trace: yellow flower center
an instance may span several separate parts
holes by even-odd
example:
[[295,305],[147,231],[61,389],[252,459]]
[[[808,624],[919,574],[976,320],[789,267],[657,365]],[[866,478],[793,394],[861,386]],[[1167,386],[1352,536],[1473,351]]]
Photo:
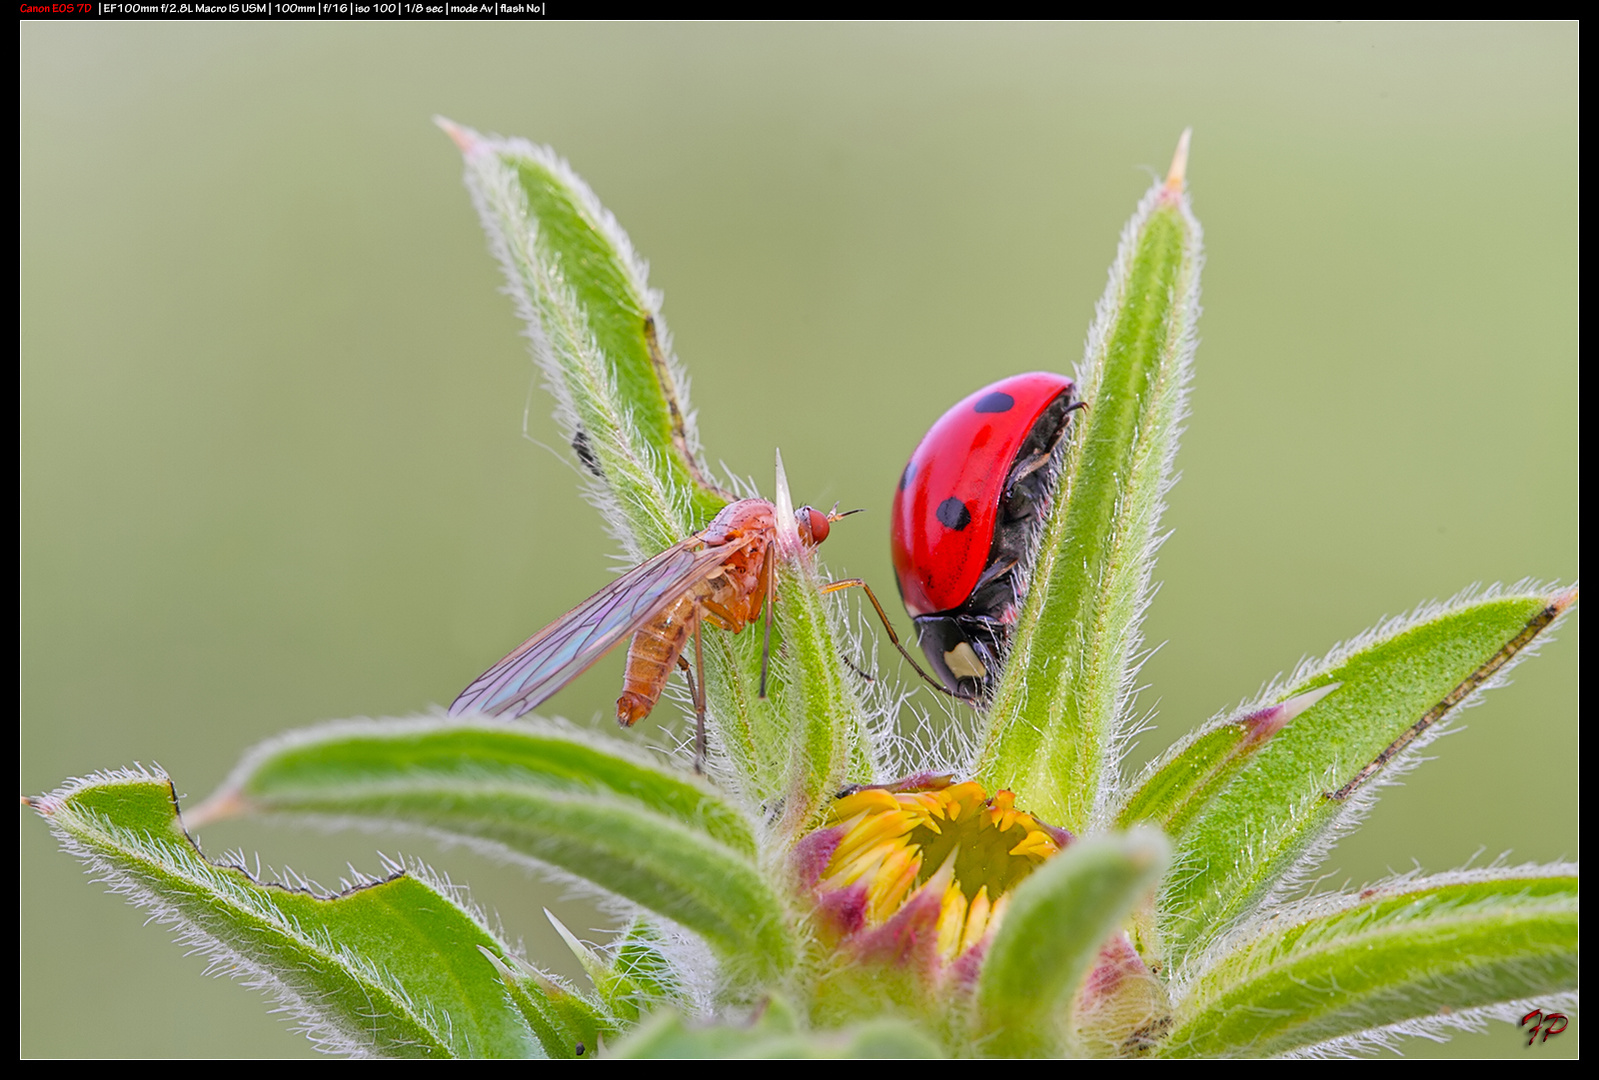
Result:
[[[1013,806],[1014,794],[1004,789],[989,798],[978,783],[969,782],[932,790],[897,790],[895,785],[858,790],[836,800],[825,834],[839,838],[815,884],[820,896],[838,898],[839,930],[846,934],[884,926],[912,901],[937,899],[937,951],[946,963],[986,940],[1008,906],[1011,889],[1070,840],[1070,833],[1044,824]],[[948,780],[923,783],[928,788]]]

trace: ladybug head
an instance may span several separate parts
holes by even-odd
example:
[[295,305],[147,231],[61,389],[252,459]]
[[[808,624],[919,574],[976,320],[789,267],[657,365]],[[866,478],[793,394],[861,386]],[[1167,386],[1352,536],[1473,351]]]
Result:
[[851,514],[861,512],[860,509],[839,513],[836,502],[833,509],[825,513],[808,506],[802,507],[795,512],[801,539],[807,546],[815,546],[826,540],[830,533],[831,523]]

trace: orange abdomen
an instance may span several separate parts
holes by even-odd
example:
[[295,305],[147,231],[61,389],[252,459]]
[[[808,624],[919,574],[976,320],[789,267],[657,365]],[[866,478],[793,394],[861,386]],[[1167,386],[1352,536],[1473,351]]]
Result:
[[698,602],[692,593],[683,597],[635,633],[628,651],[623,691],[617,700],[617,719],[623,726],[630,726],[649,714],[658,701],[686,643]]
[[623,692],[617,700],[617,719],[623,726],[631,726],[652,712],[699,619],[736,634],[757,615],[764,599],[767,543],[762,538],[738,551],[696,584],[685,595],[636,632],[629,647]]

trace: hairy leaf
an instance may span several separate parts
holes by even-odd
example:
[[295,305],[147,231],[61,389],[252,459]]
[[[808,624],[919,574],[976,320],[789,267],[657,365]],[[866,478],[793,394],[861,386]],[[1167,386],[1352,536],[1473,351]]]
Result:
[[754,1022],[744,1027],[725,1025],[695,1027],[673,1010],[652,1016],[615,1049],[614,1057],[630,1058],[764,1059],[769,1058],[936,1058],[945,1056],[941,1048],[918,1029],[902,1021],[882,1020],[829,1031],[802,1031],[786,1005],[776,1000],[768,1002]]
[[1435,724],[1467,704],[1494,680],[1572,602],[1573,592],[1483,596],[1426,608],[1337,649],[1324,661],[1304,667],[1290,682],[1285,694],[1297,695],[1337,681],[1342,686],[1264,745],[1226,788],[1199,812],[1184,835],[1162,898],[1161,935],[1168,959],[1180,963],[1317,861],[1340,830],[1348,828],[1371,803],[1373,787],[1358,787],[1342,799],[1334,797],[1343,785],[1384,775],[1366,772],[1375,762],[1394,769],[1389,749],[1397,740],[1410,739],[1399,752],[1401,759],[1440,733]]
[[258,881],[242,869],[207,862],[182,827],[171,782],[162,775],[131,771],[96,775],[32,802],[68,851],[84,860],[99,879],[178,930],[180,940],[210,958],[213,965],[274,996],[325,1048],[343,1053],[432,1057],[523,1057],[537,1054],[537,1045],[479,949],[507,949],[452,892],[410,872],[397,871],[386,880],[361,884],[328,896]]
[[977,988],[978,1020],[986,1054],[1001,1056],[1040,1056],[1059,1052],[1071,1002],[1103,943],[1123,922],[1143,893],[1152,887],[1165,866],[1169,847],[1158,831],[1141,829],[1125,834],[1078,841],[1040,867],[1019,886],[984,961]]
[[778,900],[751,860],[753,843],[747,822],[708,788],[691,779],[585,743],[573,735],[529,723],[439,720],[332,723],[265,744],[248,757],[226,786],[201,807],[205,820],[244,813],[309,815],[326,820],[400,824],[456,837],[577,875],[697,932],[740,969],[769,975],[787,964],[793,951]]
[[780,546],[793,554],[780,577],[785,600],[778,613],[786,654],[785,700],[789,730],[785,817],[791,839],[821,824],[828,796],[850,780],[871,780],[874,766],[863,710],[841,660],[840,640],[819,585],[810,556],[799,543],[793,524],[792,503],[780,455],[777,461],[777,499]]
[[1184,404],[1197,326],[1201,236],[1183,187],[1187,148],[1186,133],[1168,179],[1150,189],[1127,226],[1077,374],[1078,391],[1090,407],[1075,418],[1060,470],[1055,503],[1047,517],[1007,667],[996,690],[975,778],[990,790],[1009,787],[1028,810],[1078,833],[1104,799],[1102,771],[1125,719],[1132,669],[1157,541],[1157,527]]
[[574,1059],[596,1054],[603,1038],[618,1031],[618,1022],[595,1003],[549,975],[514,957],[502,959],[485,947],[482,952],[497,972],[513,1003],[536,1036],[547,1056],[554,1059]]
[[535,356],[557,401],[557,415],[583,467],[597,480],[594,487],[638,559],[649,556],[702,526],[731,497],[714,484],[702,464],[684,375],[673,358],[657,295],[648,288],[643,264],[624,232],[587,186],[554,151],[519,139],[490,138],[440,119],[465,156],[467,183],[534,343]]
[[1339,686],[1333,683],[1215,724],[1206,725],[1180,740],[1146,770],[1146,774],[1117,818],[1118,826],[1125,828],[1140,821],[1158,825],[1170,838],[1178,838],[1209,801],[1228,786],[1257,750],[1295,718]]
[[637,803],[639,808],[705,832],[710,839],[752,857],[756,847],[750,821],[718,791],[701,780],[657,765],[621,744],[596,745],[597,740],[562,725],[485,718],[338,721],[280,735],[251,750],[218,792],[187,816],[193,826],[229,813],[291,811],[322,799],[380,798],[383,792],[412,783],[478,785],[564,793],[608,794]]
[[1549,1001],[1577,989],[1579,972],[1578,882],[1573,867],[1559,867],[1553,874],[1528,871],[1462,873],[1362,891],[1359,895],[1309,902],[1297,917],[1291,912],[1278,916],[1210,967],[1187,996],[1163,1053],[1170,1056],[1273,1055],[1408,1022],[1418,1031],[1461,1021],[1473,1010],[1520,999]]

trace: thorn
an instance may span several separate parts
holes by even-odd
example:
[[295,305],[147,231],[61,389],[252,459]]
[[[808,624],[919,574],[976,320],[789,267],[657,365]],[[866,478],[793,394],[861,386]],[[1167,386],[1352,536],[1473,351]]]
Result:
[[488,948],[480,944],[476,947],[490,962],[504,981],[508,983],[512,982],[515,976],[507,965]]
[[1244,717],[1239,721],[1249,729],[1245,745],[1252,746],[1262,743],[1287,726],[1290,722],[1342,685],[1339,681],[1303,693],[1272,706],[1259,710]]
[[1164,194],[1169,199],[1179,198],[1184,191],[1187,164],[1192,131],[1190,127],[1185,129],[1181,135],[1165,181]]
[[792,558],[799,554],[801,546],[795,512],[780,449],[776,449],[775,458],[775,493],[776,527],[779,550],[786,556]]
[[580,964],[592,977],[595,970],[604,968],[603,961],[571,932],[549,909],[545,908],[544,912],[546,916]]
[[1290,722],[1328,695],[1342,686],[1342,682],[1334,682],[1303,693],[1280,703],[1286,714],[1285,723]]
[[251,807],[236,788],[229,788],[218,791],[182,816],[186,828],[199,828],[217,821],[246,815]]
[[435,124],[449,136],[463,154],[469,154],[481,141],[476,132],[458,125],[444,117],[435,115],[433,119]]
[[1554,610],[1557,615],[1561,614],[1571,606],[1577,599],[1579,590],[1578,585],[1574,585],[1554,595],[1550,600],[1549,604]]

